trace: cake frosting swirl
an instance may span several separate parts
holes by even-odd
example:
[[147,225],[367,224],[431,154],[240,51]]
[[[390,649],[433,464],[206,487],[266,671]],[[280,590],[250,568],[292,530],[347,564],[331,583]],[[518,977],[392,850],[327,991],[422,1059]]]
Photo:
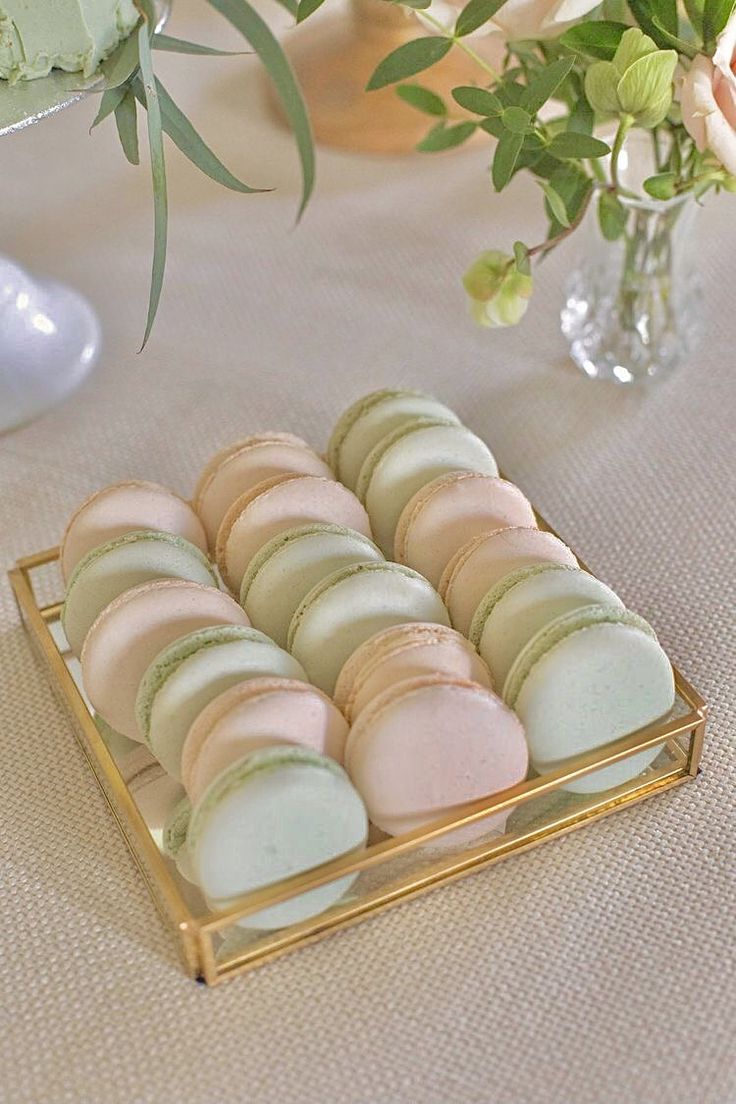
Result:
[[133,29],[140,15],[130,0],[47,0],[0,0],[0,78],[13,82],[46,76],[54,68],[81,73],[87,78],[98,66]]

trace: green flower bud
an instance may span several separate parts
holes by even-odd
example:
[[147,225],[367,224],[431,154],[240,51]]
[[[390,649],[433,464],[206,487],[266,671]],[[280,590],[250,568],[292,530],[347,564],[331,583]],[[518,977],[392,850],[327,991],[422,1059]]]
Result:
[[463,278],[463,284],[470,298],[471,315],[478,324],[486,327],[515,326],[525,314],[533,288],[532,277],[519,272],[513,257],[496,250],[483,252],[470,267]]
[[649,128],[656,126],[666,117],[672,103],[672,83],[677,60],[676,50],[658,50],[656,44],[638,28],[630,28],[623,35],[612,61],[597,62],[590,66],[585,77],[586,96],[596,112],[605,115],[629,115],[638,126]]

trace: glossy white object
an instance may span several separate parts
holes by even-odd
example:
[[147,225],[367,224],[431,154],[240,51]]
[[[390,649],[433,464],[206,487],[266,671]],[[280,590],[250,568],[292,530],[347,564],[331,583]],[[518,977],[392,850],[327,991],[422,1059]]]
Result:
[[10,259],[0,256],[0,432],[28,422],[68,396],[83,382],[98,360],[101,344],[101,331],[98,318],[87,300],[71,288],[52,281],[37,281]]

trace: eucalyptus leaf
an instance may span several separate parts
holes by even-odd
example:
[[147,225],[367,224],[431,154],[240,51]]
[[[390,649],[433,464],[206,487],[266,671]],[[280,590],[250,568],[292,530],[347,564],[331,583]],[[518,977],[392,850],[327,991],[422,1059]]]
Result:
[[302,192],[298,218],[302,215],[314,187],[315,173],[314,147],[309,119],[300,88],[279,42],[261,16],[244,0],[207,0],[210,4],[238,29],[253,47],[273,81],[293,130],[302,167]]
[[322,6],[325,0],[299,0],[296,11],[296,20],[297,24],[301,23]]
[[500,116],[485,117],[480,124],[480,128],[499,140],[505,132]]
[[525,135],[529,130],[531,122],[531,115],[521,107],[512,106],[504,109],[501,119],[505,129],[517,134]]
[[126,94],[127,90],[127,85],[123,84],[110,89],[106,89],[103,93],[98,111],[90,128],[90,131],[100,124],[107,117],[114,112]]
[[457,104],[467,110],[476,114],[487,116],[494,116],[499,115],[503,112],[504,106],[499,97],[489,90],[473,86],[460,86],[452,89],[452,95]]
[[376,90],[414,75],[428,68],[443,58],[449,51],[452,45],[452,39],[434,35],[414,39],[401,45],[380,62],[370,79],[366,87],[368,91]]
[[159,32],[154,34],[151,43],[152,48],[156,50],[191,55],[214,56],[239,56],[250,52],[248,51],[232,51],[218,49],[176,38]]
[[566,131],[553,138],[548,148],[550,154],[555,157],[563,159],[576,159],[599,158],[607,155],[610,151],[609,146],[604,142],[591,136],[571,131]]
[[145,347],[156,315],[162,288],[166,259],[168,212],[168,205],[161,115],[151,56],[148,26],[144,21],[137,31],[141,77],[146,103],[148,138],[153,187],[154,209],[154,246],[147,323],[141,349]]
[[549,210],[550,216],[560,224],[563,228],[569,228],[570,222],[564,200],[550,182],[540,181],[540,185],[545,196]]
[[[240,180],[230,172],[207,145],[186,116],[176,104],[161,82],[157,78],[156,83],[161,115],[162,127],[183,154],[201,171],[217,183],[231,190],[247,194],[257,193],[265,190],[251,187]],[[141,83],[136,81],[136,91],[141,99],[143,92]]]
[[130,164],[136,165],[140,164],[137,122],[137,108],[135,95],[130,87],[126,87],[125,94],[116,108],[115,113],[115,118],[118,134],[123,151]]
[[468,4],[464,7],[457,19],[455,27],[455,34],[460,37],[470,34],[490,20],[491,20],[507,0],[469,0]]
[[456,147],[471,137],[476,129],[476,124],[472,122],[462,122],[451,126],[446,126],[442,124],[432,129],[426,137],[416,146],[417,150],[424,152],[433,152],[445,150]]
[[521,102],[521,107],[534,116],[541,108],[554,94],[569,74],[575,63],[574,57],[563,57],[545,66],[537,76],[530,82]]
[[138,23],[138,31],[134,30],[108,58],[99,65],[99,71],[103,79],[102,89],[112,89],[118,87],[126,82],[139,68],[139,32],[144,23]]
[[626,24],[612,21],[601,20],[584,22],[570,28],[562,34],[559,40],[562,45],[576,53],[582,54],[586,56],[609,61],[613,59],[617,48],[624,33],[628,28]]
[[624,231],[627,219],[627,211],[616,194],[610,191],[603,191],[599,197],[598,206],[598,218],[602,236],[609,241],[614,241],[620,238]]
[[403,84],[398,86],[396,90],[397,94],[404,102],[428,115],[440,117],[447,114],[447,108],[442,98],[432,91],[417,84]]
[[500,192],[508,183],[513,175],[524,140],[523,135],[504,130],[497,143],[492,166],[492,180],[496,191]]

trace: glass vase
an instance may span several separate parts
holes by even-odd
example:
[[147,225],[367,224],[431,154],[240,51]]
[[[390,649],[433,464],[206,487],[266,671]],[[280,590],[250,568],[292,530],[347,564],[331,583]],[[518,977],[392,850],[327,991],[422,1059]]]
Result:
[[690,196],[666,201],[622,199],[627,215],[624,232],[617,241],[605,241],[593,216],[589,216],[587,250],[583,260],[567,281],[565,302],[561,314],[562,331],[570,343],[571,357],[587,376],[627,384],[661,378],[687,360],[694,348],[700,331],[702,295],[695,263],[697,252],[693,242],[693,219],[698,206]]

